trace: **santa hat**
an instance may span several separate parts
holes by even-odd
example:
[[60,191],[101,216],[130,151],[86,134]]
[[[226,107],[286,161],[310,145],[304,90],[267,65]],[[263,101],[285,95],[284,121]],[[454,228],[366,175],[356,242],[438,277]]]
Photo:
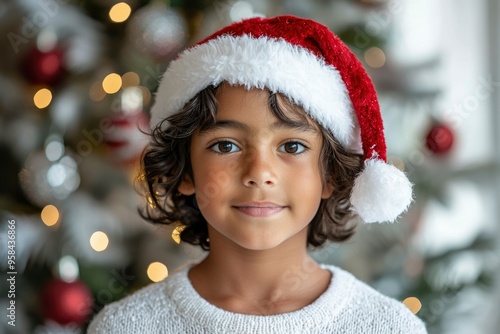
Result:
[[179,111],[189,100],[206,87],[224,82],[249,88],[264,88],[281,93],[303,108],[308,115],[333,134],[340,144],[350,152],[363,154],[364,160],[364,170],[356,177],[350,200],[354,209],[365,222],[376,222],[393,221],[408,208],[412,200],[412,186],[403,172],[387,162],[383,124],[376,92],[371,80],[353,53],[325,26],[311,20],[290,16],[281,16],[272,18],[253,18],[234,23],[218,31],[182,53],[171,62],[162,79],[156,95],[156,101],[152,109],[151,128],[155,127],[167,117]]

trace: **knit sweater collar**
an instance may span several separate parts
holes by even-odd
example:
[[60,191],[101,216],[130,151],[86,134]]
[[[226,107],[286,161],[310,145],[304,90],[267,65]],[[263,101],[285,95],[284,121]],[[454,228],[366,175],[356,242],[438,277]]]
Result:
[[199,295],[192,285],[188,277],[188,272],[191,266],[185,268],[166,280],[168,294],[178,310],[176,313],[184,316],[190,321],[198,322],[199,326],[210,332],[216,333],[229,331],[239,333],[248,332],[249,328],[258,329],[275,329],[281,332],[295,332],[299,327],[307,330],[324,325],[325,322],[331,322],[347,304],[352,293],[353,281],[350,274],[335,266],[322,265],[323,268],[332,272],[332,278],[326,291],[312,303],[296,311],[275,315],[260,316],[236,313],[224,310],[208,302]]

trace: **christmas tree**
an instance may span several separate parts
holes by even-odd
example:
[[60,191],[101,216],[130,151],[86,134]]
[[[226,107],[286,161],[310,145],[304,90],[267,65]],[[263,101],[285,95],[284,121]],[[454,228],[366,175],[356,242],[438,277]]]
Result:
[[[228,23],[252,16],[270,16],[286,13],[313,18],[327,25],[345,41],[366,65],[379,92],[384,116],[391,162],[408,174],[415,187],[415,202],[410,212],[400,218],[398,224],[360,226],[357,235],[345,244],[330,244],[312,254],[318,261],[342,266],[386,294],[399,299],[426,322],[430,333],[471,333],[470,328],[480,322],[484,296],[492,292],[492,279],[497,266],[494,234],[481,180],[499,170],[490,160],[473,164],[456,164],[461,151],[460,129],[468,117],[447,107],[448,83],[441,77],[445,62],[433,25],[444,9],[437,6],[410,5],[408,1],[369,0],[283,1],[168,1],[22,0],[0,4],[0,29],[3,35],[0,79],[1,143],[0,230],[2,269],[0,304],[7,314],[1,328],[8,333],[83,333],[93,315],[106,305],[150,283],[166,279],[168,273],[187,261],[197,261],[205,255],[201,249],[181,243],[178,229],[150,225],[141,219],[137,210],[150,204],[141,192],[141,177],[138,162],[147,142],[148,114],[160,76],[179,51]],[[486,79],[477,83],[478,99],[492,92],[494,83]],[[418,20],[420,14],[428,16],[427,28],[409,29],[407,22]],[[428,41],[426,48],[415,42],[407,45],[405,39],[415,37]],[[466,97],[463,101],[465,112],[475,100]]]

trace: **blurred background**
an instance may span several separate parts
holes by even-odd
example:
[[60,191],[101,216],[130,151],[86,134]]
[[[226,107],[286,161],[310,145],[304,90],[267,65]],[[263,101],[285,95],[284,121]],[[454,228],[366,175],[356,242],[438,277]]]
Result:
[[161,74],[179,51],[233,21],[254,16],[272,16],[285,13],[312,18],[324,24],[341,37],[367,67],[379,93],[385,124],[390,160],[407,174],[415,186],[415,201],[410,211],[399,219],[399,224],[361,225],[356,236],[345,244],[331,244],[312,253],[318,261],[342,266],[372,286],[402,302],[427,323],[429,333],[500,333],[498,310],[500,303],[499,274],[500,132],[500,2],[496,0],[281,0],[275,1],[253,0],[175,0],[169,1],[119,0],[3,0],[0,4],[0,196],[1,333],[83,333],[93,315],[105,305],[152,282],[160,281],[183,263],[203,257],[201,249],[179,243],[179,231],[151,225],[141,220],[136,209],[149,203],[136,192],[138,158],[147,141],[148,113]]

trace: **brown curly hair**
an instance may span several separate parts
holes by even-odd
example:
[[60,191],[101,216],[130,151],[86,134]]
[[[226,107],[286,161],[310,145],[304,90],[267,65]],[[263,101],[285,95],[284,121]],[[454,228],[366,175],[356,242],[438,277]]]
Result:
[[[182,227],[180,235],[181,240],[199,246],[205,250],[209,250],[207,222],[199,210],[194,195],[186,196],[178,193],[178,187],[186,177],[194,178],[190,158],[190,139],[197,130],[208,127],[215,122],[217,109],[216,93],[219,87],[210,86],[201,91],[194,97],[177,113],[165,119],[152,130],[150,143],[143,153],[141,161],[141,177],[145,185],[145,191],[149,204],[139,211],[140,215],[149,222],[161,224],[175,224]],[[338,242],[345,241],[353,235],[358,217],[353,211],[349,199],[356,175],[362,170],[362,155],[348,153],[329,132],[319,125],[323,140],[320,158],[323,183],[333,185],[333,194],[327,199],[322,199],[318,210],[308,227],[308,245],[315,247],[322,245],[327,240]],[[268,103],[273,114],[282,121],[290,121],[283,110],[293,112],[306,120],[307,116],[300,107],[294,104],[281,93],[269,92]]]

